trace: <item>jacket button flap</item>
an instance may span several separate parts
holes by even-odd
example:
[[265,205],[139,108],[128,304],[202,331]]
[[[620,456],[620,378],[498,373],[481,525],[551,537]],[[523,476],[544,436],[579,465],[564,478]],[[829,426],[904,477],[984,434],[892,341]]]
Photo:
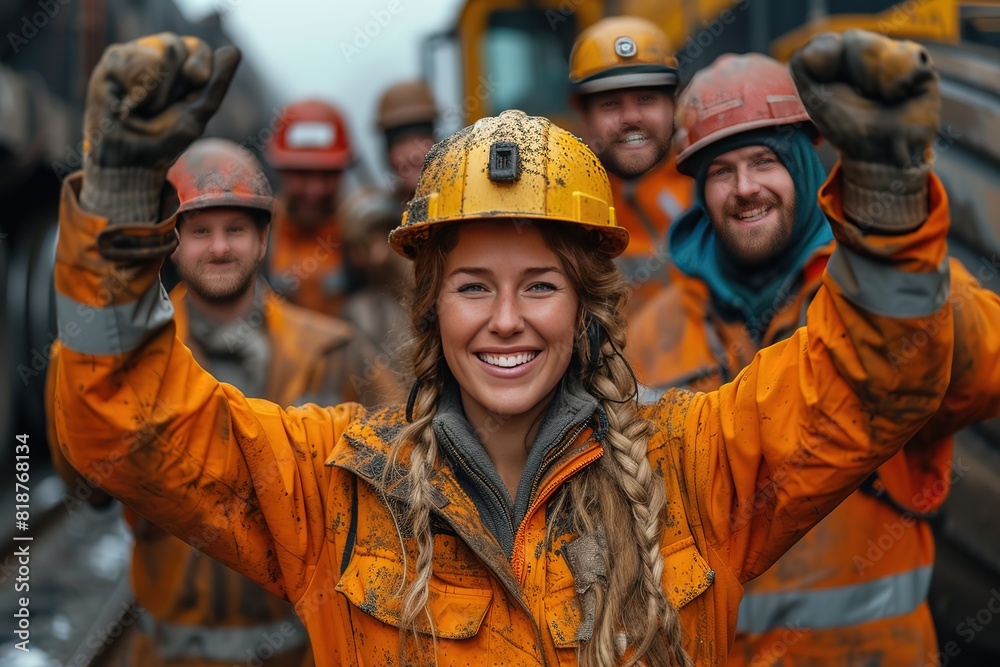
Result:
[[666,595],[671,605],[678,609],[703,593],[714,583],[715,573],[695,546],[693,537],[690,536],[663,548],[664,566],[663,584]]
[[582,611],[579,597],[573,587],[568,587],[554,594],[548,595],[545,601],[545,611],[546,619],[554,644],[558,648],[576,647],[579,643],[578,636],[582,620]]
[[[357,609],[393,627],[401,627],[402,597],[399,592],[404,570],[402,563],[389,558],[355,553],[336,587]],[[491,605],[493,594],[492,589],[462,588],[446,584],[433,575],[429,583],[428,609],[438,637],[449,639],[465,639],[476,635]],[[420,633],[430,634],[430,628],[425,614],[417,614],[416,628]]]

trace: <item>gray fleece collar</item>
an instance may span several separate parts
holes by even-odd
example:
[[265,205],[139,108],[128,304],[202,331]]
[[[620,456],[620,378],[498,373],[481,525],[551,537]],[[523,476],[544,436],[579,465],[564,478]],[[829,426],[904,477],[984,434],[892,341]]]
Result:
[[[542,472],[541,465],[547,453],[564,439],[569,432],[585,423],[597,413],[597,422],[604,423],[597,400],[574,381],[564,379],[557,394],[544,417],[535,440],[531,446],[526,466],[518,487],[517,497],[512,500],[507,489],[465,415],[458,386],[454,379],[447,382],[431,424],[439,443],[449,457],[461,485],[476,504],[484,521],[490,528],[507,554],[512,555],[514,536],[531,502],[530,494],[534,481]],[[486,485],[478,477],[489,481]]]

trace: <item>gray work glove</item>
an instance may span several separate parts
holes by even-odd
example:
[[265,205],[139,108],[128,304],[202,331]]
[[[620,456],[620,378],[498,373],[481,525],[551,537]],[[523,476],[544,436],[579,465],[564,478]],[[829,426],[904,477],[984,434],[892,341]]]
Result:
[[836,148],[841,158],[843,179],[842,202],[845,215],[862,228],[885,233],[905,233],[919,227],[928,216],[928,177],[932,145],[940,123],[939,78],[929,55],[923,47],[913,42],[895,40],[863,30],[848,30],[841,33],[825,33],[818,35],[792,56],[790,69],[806,109],[823,136]]
[[171,33],[161,33],[108,47],[92,73],[89,81],[84,119],[84,177],[80,200],[83,210],[108,218],[112,224],[157,222],[159,215],[161,194],[169,166],[178,155],[203,132],[206,124],[221,103],[240,59],[240,51],[228,45],[213,52],[205,42],[193,37],[180,37]]

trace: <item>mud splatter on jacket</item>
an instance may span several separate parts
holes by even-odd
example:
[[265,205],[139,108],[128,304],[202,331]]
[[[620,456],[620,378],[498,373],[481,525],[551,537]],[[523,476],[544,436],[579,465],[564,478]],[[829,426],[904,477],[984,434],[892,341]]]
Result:
[[[60,322],[68,328],[57,372],[56,401],[60,446],[75,466],[138,511],[294,603],[309,630],[317,665],[398,665],[400,585],[413,571],[416,549],[413,537],[395,530],[406,492],[397,482],[382,488],[387,453],[404,420],[400,408],[370,414],[356,404],[288,409],[244,396],[205,373],[176,339],[171,309],[158,284],[156,263],[117,267],[100,258],[93,239],[108,223],[78,208],[79,176],[64,185],[56,276]],[[834,230],[842,240],[808,313],[809,327],[759,354],[736,379],[713,393],[670,392],[644,413],[660,427],[649,443],[649,460],[663,480],[668,500],[662,542],[665,594],[680,613],[686,649],[698,665],[721,665],[734,635],[742,583],[761,573],[880,464],[893,455],[938,408],[948,383],[953,343],[945,257],[946,218],[937,217],[909,235],[861,236],[844,224]],[[446,458],[431,476],[436,531],[429,611],[436,630],[438,665],[574,665],[581,608],[564,550],[578,536],[559,531],[546,542],[547,503],[564,482],[605,454],[599,432],[589,425],[562,446],[537,483],[508,557],[463,489]],[[894,367],[890,360],[903,354],[903,342],[934,320],[940,329],[908,363]],[[881,280],[877,301],[855,278],[869,270]],[[886,315],[878,305],[889,298],[910,308],[900,316]]]
[[[927,598],[934,558],[934,540],[926,515],[937,509],[946,497],[952,475],[952,442],[949,436],[932,442],[923,437],[907,446],[879,468],[878,473],[827,516],[765,573],[747,584],[741,605],[738,631],[728,667],[860,662],[869,665],[921,665],[938,650]],[[706,282],[683,274],[644,308],[631,323],[627,354],[638,376],[657,393],[679,385],[710,391],[730,380],[761,348],[789,336],[805,319],[807,308],[822,284],[822,273],[837,244],[830,243],[814,251],[799,275],[787,277],[793,289],[781,295],[764,329],[743,319],[723,316],[715,306]],[[978,290],[975,281],[956,259],[950,262],[954,304]],[[948,206],[940,181],[932,181],[939,207]],[[828,199],[825,214],[835,215]],[[944,210],[935,210],[930,217],[945,215]],[[943,420],[936,415],[929,425]],[[955,305],[956,319],[962,306]]]

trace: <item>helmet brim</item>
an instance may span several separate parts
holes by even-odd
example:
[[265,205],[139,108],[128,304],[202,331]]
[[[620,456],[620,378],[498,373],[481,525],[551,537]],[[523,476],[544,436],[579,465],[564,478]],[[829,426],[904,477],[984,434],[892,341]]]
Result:
[[612,71],[601,75],[584,79],[577,83],[573,84],[573,90],[576,94],[585,95],[621,89],[648,87],[677,86],[679,79],[676,70],[651,71],[627,71],[628,68],[621,68],[623,71]]
[[496,217],[485,216],[480,213],[473,216],[446,219],[397,227],[389,235],[389,244],[398,254],[408,259],[415,259],[420,249],[435,232],[452,223],[463,222],[516,220],[537,221],[541,223],[568,224],[578,227],[582,227],[594,233],[595,244],[598,249],[606,253],[612,258],[618,257],[625,251],[629,242],[629,234],[627,230],[619,226],[594,224],[568,219],[564,220],[541,215],[524,214],[515,216],[505,213]]

